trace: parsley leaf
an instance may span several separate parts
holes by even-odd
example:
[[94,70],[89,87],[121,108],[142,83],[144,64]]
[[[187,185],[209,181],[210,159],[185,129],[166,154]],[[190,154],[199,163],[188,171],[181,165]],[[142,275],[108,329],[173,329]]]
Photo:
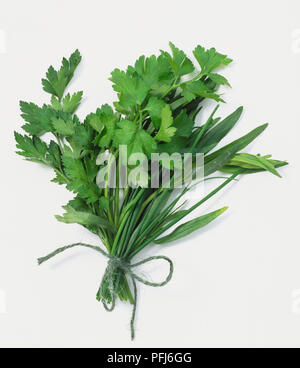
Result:
[[60,185],[68,184],[68,180],[67,179],[63,174],[62,172],[57,169],[54,170],[56,175],[55,176],[51,181],[52,182],[56,183]]
[[51,106],[54,110],[58,111],[62,111],[63,109],[60,102],[59,101],[53,94],[51,97]]
[[127,120],[123,120],[118,124],[118,128],[115,133],[114,141],[115,145],[127,145],[128,151],[128,156],[134,153],[143,153],[150,157],[151,153],[155,152],[157,145],[154,138],[144,130],[139,128],[135,123]]
[[61,117],[59,117],[52,120],[52,124],[56,133],[66,136],[70,136],[74,134],[75,132],[75,125],[72,119],[64,119]]
[[231,87],[227,79],[223,76],[219,74],[215,73],[208,73],[207,75],[212,81],[218,85],[226,85],[230,87]]
[[136,76],[132,75],[132,73],[122,71],[116,68],[111,74],[110,80],[114,83],[113,88],[118,94],[120,105],[124,107],[132,107],[136,105],[141,105],[145,99],[148,92],[148,88],[146,84],[140,79]]
[[115,230],[114,226],[113,226],[105,219],[99,216],[97,216],[91,213],[86,212],[76,211],[72,206],[68,205],[63,207],[65,210],[67,212],[62,215],[64,216],[55,216],[58,221],[63,222],[69,224],[73,224],[75,223],[87,226],[100,227],[102,227],[111,231],[114,232]]
[[170,64],[166,57],[163,55],[157,56],[153,55],[147,58],[145,56],[141,56],[136,62],[134,68],[135,71],[148,87],[151,91],[151,95],[157,96],[161,96],[168,90],[174,79]]
[[83,93],[81,90],[80,92],[74,93],[72,96],[68,93],[64,98],[62,102],[63,104],[62,110],[67,113],[73,114],[76,111],[80,104],[82,99]]
[[188,103],[189,102],[190,102],[198,96],[205,98],[209,98],[218,101],[223,102],[225,101],[220,98],[220,96],[212,91],[211,90],[206,83],[201,80],[199,80],[189,83],[184,83],[182,86],[182,94]]
[[75,133],[72,137],[72,140],[82,147],[88,149],[92,147],[92,141],[94,136],[94,132],[90,125],[85,121],[83,124],[78,124],[75,129]]
[[151,118],[152,122],[155,127],[155,128],[159,129],[159,128],[161,124],[161,120],[162,110],[165,105],[166,105],[164,101],[155,97],[150,97],[150,98],[146,107],[145,108],[146,111],[148,111]]
[[193,128],[195,123],[187,113],[185,109],[180,112],[180,113],[174,120],[174,124],[172,125],[176,128],[176,132],[175,135],[179,137],[187,137],[187,138],[191,136]]
[[201,71],[202,75],[206,75],[221,66],[225,66],[229,65],[232,61],[232,59],[228,58],[227,55],[224,55],[217,52],[215,48],[212,48],[207,50],[201,46],[199,46],[201,45],[197,46],[193,52],[194,55],[201,67]]
[[169,44],[172,52],[172,57],[169,53],[165,52],[161,52],[166,56],[176,77],[180,77],[184,75],[189,74],[193,72],[195,68],[192,62],[186,55],[183,51],[178,49],[174,44],[170,42]]
[[176,127],[172,127],[173,123],[172,111],[169,105],[164,105],[166,106],[162,109],[161,118],[162,121],[160,129],[155,138],[157,141],[170,142],[176,131]]
[[100,146],[107,147],[109,147],[111,143],[115,133],[116,125],[118,118],[111,107],[107,104],[106,104],[101,107],[102,108],[97,110],[97,115],[100,117],[101,121],[105,128],[103,132],[104,132],[100,140]]
[[86,123],[90,125],[98,134],[94,140],[94,144],[104,148],[108,148],[111,144],[115,133],[116,125],[118,119],[118,115],[114,113],[113,109],[107,103],[100,108],[97,109],[96,114],[93,113],[88,115],[86,119]]
[[67,86],[71,80],[73,76],[75,71],[81,60],[81,55],[77,49],[70,57],[69,59],[63,58],[61,67],[59,71],[56,71],[51,65],[46,75],[46,79],[42,79],[42,83],[44,91],[56,96],[61,100],[63,96],[65,90]]
[[21,116],[28,124],[23,125],[22,128],[29,134],[33,136],[40,136],[47,132],[53,132],[52,122],[51,124],[52,119],[56,114],[54,110],[46,105],[43,105],[43,107],[40,107],[33,103],[28,103],[20,100],[20,108],[22,113]]
[[29,161],[40,163],[47,165],[49,165],[49,164],[46,159],[46,155],[48,150],[47,145],[46,143],[45,143],[39,138],[35,136],[31,138],[25,135],[23,136],[15,131],[14,136],[15,134],[15,139],[17,143],[17,148],[21,150],[16,153],[22,156],[23,156]]
[[93,113],[89,115],[88,123],[92,126],[91,127],[99,133],[101,134],[105,127],[105,126],[101,121],[101,117],[96,114]]
[[50,144],[49,144],[47,156],[47,161],[51,163],[51,166],[58,169],[61,168],[61,154],[60,149],[57,143],[52,140],[51,140]]
[[[88,203],[94,203],[98,201],[100,193],[100,189],[98,187],[94,182],[97,172],[90,169],[90,167],[87,171],[83,162],[80,158],[75,158],[71,150],[67,148],[66,149],[62,157],[65,171],[70,181],[67,185],[67,187],[69,190],[79,194],[82,198],[86,199]],[[96,160],[93,160],[96,167]]]

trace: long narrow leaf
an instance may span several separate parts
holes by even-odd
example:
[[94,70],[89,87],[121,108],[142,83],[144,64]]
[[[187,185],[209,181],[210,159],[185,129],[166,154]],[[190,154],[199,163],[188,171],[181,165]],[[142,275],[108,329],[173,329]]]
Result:
[[[231,174],[235,172],[237,168],[237,166],[232,166],[226,165],[219,170],[222,172]],[[276,160],[269,160],[275,168],[279,168],[288,165],[288,162]],[[257,173],[265,171],[265,169],[261,168],[255,168],[257,169],[251,168],[247,168],[244,173],[246,174]]]
[[198,152],[207,153],[213,149],[230,131],[235,125],[238,121],[243,111],[243,107],[239,107],[237,110],[227,117],[216,126],[209,131],[201,140],[197,147]]
[[218,217],[228,209],[228,207],[224,207],[224,208],[218,210],[202,216],[185,223],[176,228],[172,233],[166,236],[155,241],[156,244],[163,244],[172,242],[187,236],[192,233],[204,227]]
[[240,153],[235,155],[231,161],[227,163],[228,166],[243,167],[241,168],[252,169],[260,169],[271,172],[273,174],[279,177],[281,177],[279,173],[277,172],[273,163],[269,158],[271,156],[266,156],[254,155],[246,153]]
[[227,145],[213,153],[205,157],[205,164],[204,169],[205,177],[213,173],[218,170],[222,167],[238,152],[243,149],[247,146],[255,139],[267,128],[268,124],[265,124],[258,127],[242,137]]

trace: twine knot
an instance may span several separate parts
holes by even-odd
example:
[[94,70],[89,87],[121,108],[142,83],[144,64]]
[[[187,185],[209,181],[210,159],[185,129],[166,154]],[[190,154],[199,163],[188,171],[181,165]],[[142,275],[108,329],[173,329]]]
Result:
[[[134,288],[133,307],[132,315],[130,324],[131,328],[131,338],[134,339],[135,335],[135,330],[134,326],[137,304],[137,281],[151,287],[162,287],[169,283],[173,277],[174,267],[173,262],[168,257],[162,256],[155,256],[146,258],[138,263],[132,264],[128,260],[117,257],[105,252],[99,247],[82,243],[76,243],[60,248],[46,256],[38,259],[38,264],[40,265],[58,254],[63,252],[68,249],[78,246],[88,247],[100,253],[108,258],[108,263],[97,294],[97,300],[101,301],[106,311],[112,312],[115,308],[118,290],[117,291],[114,285],[116,276],[120,270],[126,275],[130,277]],[[132,270],[137,267],[156,260],[163,260],[169,263],[170,270],[168,275],[165,280],[160,283],[151,282],[141,277]],[[107,290],[107,284],[111,298],[110,303],[107,303],[105,294],[105,290]]]

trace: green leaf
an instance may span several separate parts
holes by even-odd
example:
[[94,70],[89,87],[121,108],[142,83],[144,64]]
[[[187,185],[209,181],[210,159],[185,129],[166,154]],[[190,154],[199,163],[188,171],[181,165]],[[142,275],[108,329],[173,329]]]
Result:
[[175,76],[180,78],[181,76],[192,73],[193,72],[195,68],[193,64],[183,51],[178,49],[174,44],[170,42],[169,45],[171,49],[172,53],[172,57],[169,53],[162,51],[162,53],[168,60]]
[[[249,158],[254,155],[250,155],[250,157],[249,154],[244,154],[244,158],[246,155],[248,159],[250,158],[250,160],[248,161],[252,161],[252,158],[255,162],[256,166],[256,168],[260,168],[270,172],[271,173],[276,176],[281,178],[281,175],[276,171],[275,166],[272,162],[272,161],[264,157],[258,155],[253,157]],[[240,155],[242,155],[241,153]]]
[[52,182],[56,183],[60,185],[68,184],[68,180],[67,182],[66,177],[58,170],[56,169],[54,170],[56,175],[55,176],[51,181]]
[[160,129],[155,138],[157,141],[170,142],[176,131],[176,127],[172,127],[173,123],[172,111],[169,105],[164,105],[166,106],[162,109],[161,118],[161,124]]
[[157,152],[160,153],[167,153],[170,155],[172,155],[174,153],[180,153],[183,151],[187,144],[187,139],[183,137],[180,137],[175,135],[172,139],[170,143],[160,144],[157,147]]
[[99,134],[100,132],[101,134],[105,127],[103,123],[101,121],[101,117],[96,114],[90,114],[90,117],[88,121],[89,123],[95,131],[96,130]]
[[179,219],[179,220],[183,218],[182,217],[187,213],[187,210],[181,210],[177,211],[173,213],[172,213],[165,218],[162,224],[163,225],[165,225],[171,222],[172,221]]
[[185,98],[186,97],[182,97],[178,96],[180,97],[170,105],[172,109],[175,113],[179,113],[181,109],[185,109],[188,115],[192,118],[204,107],[198,105],[204,100],[204,98],[199,96],[190,102],[188,104]]
[[97,114],[100,118],[101,121],[105,128],[104,131],[102,138],[100,140],[100,146],[109,147],[113,139],[118,119],[117,115],[115,114],[113,110],[110,106],[106,104],[101,107],[102,108],[97,110]]
[[53,167],[57,168],[57,169],[61,167],[61,154],[60,149],[57,143],[52,140],[51,141],[48,148],[47,159],[51,164]]
[[75,125],[72,119],[63,120],[62,118],[56,118],[52,120],[52,124],[54,129],[56,133],[66,136],[70,136],[74,134],[75,132]]
[[183,224],[179,226],[170,234],[166,236],[155,241],[156,244],[163,244],[172,242],[187,236],[196,231],[204,227],[214,220],[218,217],[228,209],[228,207],[224,207],[224,208],[218,210],[197,218]]
[[97,109],[96,114],[92,113],[87,116],[85,120],[85,124],[91,126],[98,134],[93,142],[94,144],[105,148],[109,148],[112,142],[115,133],[116,125],[118,118],[117,114],[115,114],[113,110],[110,106],[106,104],[101,107]]
[[94,203],[98,201],[100,196],[100,191],[99,187],[95,184],[94,179],[96,175],[97,171],[95,171],[96,164],[96,160],[94,160],[94,163],[89,163],[95,167],[88,167],[86,168],[82,160],[78,158],[74,158],[71,149],[66,148],[62,158],[65,172],[70,181],[68,182],[67,187],[70,191],[77,193],[89,203]]
[[102,211],[104,210],[108,210],[110,205],[109,199],[103,196],[99,199],[99,206]]
[[205,176],[207,176],[213,173],[223,167],[226,163],[230,161],[236,153],[243,149],[251,143],[255,139],[267,128],[268,124],[263,125],[258,127],[253,130],[244,136],[227,145],[220,149],[205,157],[205,164],[204,168]]
[[63,106],[62,108],[64,112],[72,114],[76,111],[80,104],[82,99],[83,93],[81,90],[80,92],[74,93],[72,96],[69,94],[66,95],[62,102]]
[[[288,165],[288,162],[284,161],[274,160],[269,159],[268,161],[271,162],[274,167],[274,168],[278,168],[283,167]],[[220,169],[218,169],[222,172],[232,174],[235,172],[236,172],[237,168],[236,166],[232,166],[226,165]],[[257,173],[261,172],[266,170],[261,168],[252,169],[248,168],[242,173],[247,174]]]
[[162,115],[162,110],[166,105],[166,104],[163,100],[159,99],[156,97],[152,96],[149,100],[146,107],[145,108],[149,113],[151,120],[155,128],[158,129],[160,128]]
[[63,162],[67,176],[71,179],[80,181],[81,182],[87,182],[87,177],[85,169],[82,160],[78,158],[74,158],[73,155],[72,151],[67,147],[62,157]]
[[175,117],[173,126],[177,129],[175,135],[181,137],[185,137],[187,138],[191,136],[193,128],[195,123],[187,114],[186,110],[184,109],[185,110],[181,110],[180,114]]
[[62,108],[61,104],[57,98],[53,95],[51,97],[51,105],[54,110],[58,111],[62,111]]
[[219,105],[217,105],[211,114],[208,118],[204,125],[197,127],[190,138],[191,145],[192,146],[187,148],[187,152],[197,153],[199,151],[195,149],[201,140],[204,135],[214,124],[214,123],[218,120],[214,118],[214,116],[219,107]]
[[63,58],[61,67],[59,71],[56,71],[51,65],[46,75],[46,79],[42,79],[42,83],[44,91],[56,96],[61,100],[62,97],[67,86],[71,80],[73,76],[75,71],[81,60],[81,55],[77,49],[70,57],[69,59]]
[[205,98],[209,98],[217,101],[224,102],[224,101],[219,95],[215,93],[209,88],[207,84],[200,80],[196,81],[182,84],[182,94],[188,103],[189,102],[190,102],[198,96]]
[[200,142],[197,146],[197,152],[207,153],[215,147],[231,130],[239,120],[243,111],[243,107],[239,107],[237,110],[227,117],[217,125],[214,128],[210,129],[208,133],[202,138]]
[[85,122],[84,124],[81,124],[75,127],[75,133],[72,138],[75,142],[83,148],[89,148],[93,139],[93,130],[90,126],[90,125]]
[[129,156],[134,153],[143,153],[150,157],[151,153],[155,152],[157,145],[153,137],[144,130],[139,128],[136,124],[130,121],[126,120],[122,120],[118,125],[118,129],[116,131],[114,139],[115,145],[127,145],[128,155]]
[[75,223],[86,226],[90,226],[101,227],[110,231],[115,232],[115,230],[114,226],[110,224],[107,220],[101,217],[95,215],[91,213],[85,212],[77,211],[72,207],[68,205],[68,206],[63,207],[67,212],[62,215],[64,216],[55,216],[58,221],[63,222],[69,224],[73,224]]
[[230,87],[231,87],[227,79],[223,76],[219,74],[213,73],[208,73],[208,75],[207,75],[212,81],[218,85],[226,85]]
[[267,157],[263,157],[259,155],[254,155],[246,153],[239,153],[234,156],[226,165],[231,166],[249,169],[254,170],[261,170],[268,171],[276,176],[281,177],[279,173],[276,171],[274,162]]
[[174,78],[169,62],[164,55],[157,56],[153,55],[149,57],[142,56],[137,60],[135,64],[134,69],[129,68],[129,70],[135,71],[139,77],[151,91],[150,90],[151,95],[157,96],[161,96],[165,94],[168,90],[172,83]]
[[157,145],[154,138],[145,131],[142,129],[137,132],[136,137],[137,142],[134,142],[131,152],[144,152],[149,158],[151,154],[152,153],[156,151]]
[[85,161],[85,165],[88,181],[89,179],[89,182],[93,183],[96,177],[99,170],[99,166],[96,164],[96,160],[95,157],[91,156],[89,158],[84,160]]
[[145,99],[148,92],[148,88],[144,81],[128,72],[126,73],[116,68],[111,74],[110,80],[114,83],[113,88],[118,94],[119,99],[120,103],[123,107],[132,107],[136,105],[141,105]]
[[31,138],[25,135],[23,136],[15,131],[14,135],[17,143],[17,147],[20,151],[16,153],[24,157],[29,161],[36,162],[48,165],[48,163],[46,159],[47,149],[48,151],[47,146],[40,138],[36,137]]
[[194,52],[193,53],[198,62],[201,67],[201,71],[202,75],[206,75],[214,70],[219,67],[228,65],[233,61],[225,55],[223,55],[217,52],[215,48],[212,48],[207,50],[201,46],[200,45],[195,48]]
[[[96,203],[99,199],[101,192],[99,188],[96,183],[92,182],[88,182],[84,183],[80,183],[82,184],[74,190],[73,191],[77,192],[79,195],[87,201],[87,203],[92,204]],[[72,184],[68,183],[67,187],[69,190],[73,190],[69,188],[73,188],[74,182],[70,183]],[[78,185],[78,182],[75,184]]]
[[42,108],[33,103],[28,103],[20,100],[20,108],[22,113],[21,115],[24,120],[29,123],[21,127],[29,134],[33,136],[33,135],[40,136],[46,132],[52,132],[53,130],[51,121],[56,115],[55,111],[44,104]]
[[86,202],[81,198],[78,196],[76,196],[76,197],[68,202],[67,206],[71,206],[75,211],[88,212],[90,211],[90,209]]

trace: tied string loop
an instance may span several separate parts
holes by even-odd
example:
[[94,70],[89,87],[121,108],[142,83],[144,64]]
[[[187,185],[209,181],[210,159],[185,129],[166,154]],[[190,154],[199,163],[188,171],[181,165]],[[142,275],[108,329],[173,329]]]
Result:
[[[138,263],[132,264],[128,261],[109,254],[101,249],[100,247],[82,243],[76,243],[58,249],[46,256],[38,259],[38,264],[40,265],[59,254],[69,249],[79,246],[90,248],[100,253],[109,259],[108,264],[103,277],[101,283],[97,296],[97,300],[101,301],[106,311],[112,312],[115,308],[117,296],[118,292],[114,286],[115,277],[119,269],[126,275],[130,277],[132,282],[134,291],[133,302],[133,310],[130,324],[131,328],[131,338],[134,339],[135,335],[135,330],[134,325],[137,306],[137,281],[145,285],[153,287],[162,287],[169,283],[173,276],[174,268],[173,262],[168,257],[162,256],[155,256],[146,258]],[[163,260],[169,263],[170,270],[168,275],[164,281],[160,283],[151,282],[137,275],[133,270],[133,269],[137,267],[156,260]],[[111,302],[107,303],[105,296],[106,284],[111,296]]]

